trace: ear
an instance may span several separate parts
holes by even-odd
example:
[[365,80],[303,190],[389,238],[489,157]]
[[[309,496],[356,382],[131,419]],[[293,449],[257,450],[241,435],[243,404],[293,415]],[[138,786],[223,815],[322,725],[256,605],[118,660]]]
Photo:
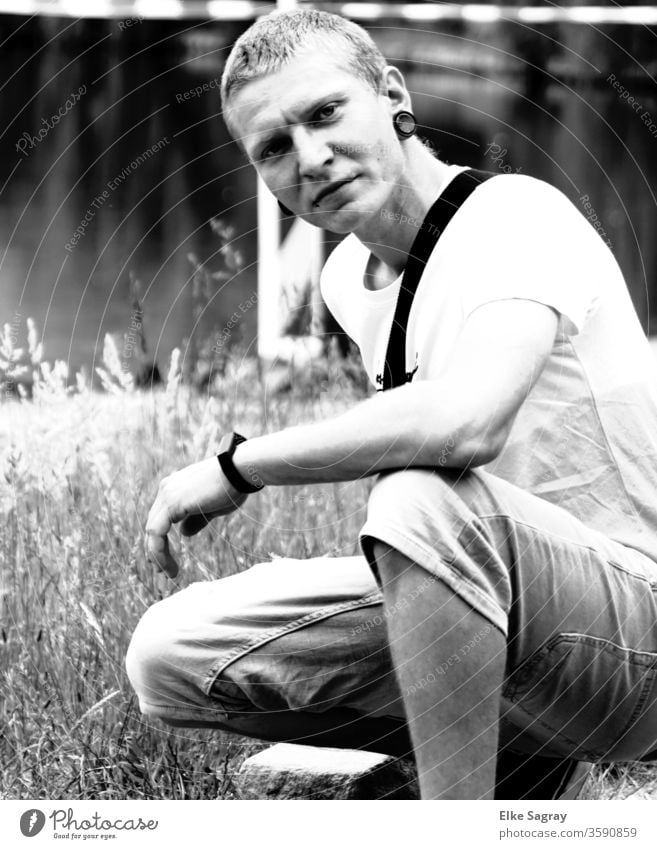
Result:
[[384,96],[389,100],[391,107],[391,114],[395,114],[402,109],[412,111],[412,102],[402,73],[396,66],[388,65],[384,70],[382,84],[385,91]]

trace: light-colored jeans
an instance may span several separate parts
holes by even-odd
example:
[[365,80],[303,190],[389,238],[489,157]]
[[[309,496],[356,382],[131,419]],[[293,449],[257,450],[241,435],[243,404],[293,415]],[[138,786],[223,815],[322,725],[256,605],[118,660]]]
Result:
[[[644,554],[613,541],[556,506],[483,471],[410,469],[382,474],[373,487],[360,539],[364,556],[340,558],[278,559],[218,581],[198,583],[150,607],[137,627],[127,657],[128,672],[144,713],[175,725],[215,725],[266,739],[295,736],[279,730],[278,719],[296,717],[299,739],[326,745],[326,724],[347,732],[350,724],[365,716],[386,734],[386,720],[403,724],[403,703],[390,661],[381,594],[373,573],[372,539],[379,539],[403,553],[426,570],[426,586],[441,580],[483,616],[481,634],[448,657],[432,657],[416,688],[447,679],[452,668],[495,628],[507,636],[507,665],[501,706],[500,745],[504,750],[589,761],[636,760],[657,751],[657,565]],[[389,617],[414,604],[410,597],[386,612]]]

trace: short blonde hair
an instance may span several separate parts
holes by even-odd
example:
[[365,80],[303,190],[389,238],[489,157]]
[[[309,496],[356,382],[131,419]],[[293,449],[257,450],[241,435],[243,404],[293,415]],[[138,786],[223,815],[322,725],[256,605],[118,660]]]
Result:
[[275,72],[296,55],[300,49],[317,37],[328,36],[342,42],[350,70],[378,93],[381,91],[383,72],[387,64],[385,58],[369,34],[360,26],[342,16],[318,10],[304,9],[287,12],[273,12],[261,18],[245,31],[235,43],[227,59],[221,82],[221,101],[224,119],[232,133],[227,117],[227,108],[230,98],[254,78]]

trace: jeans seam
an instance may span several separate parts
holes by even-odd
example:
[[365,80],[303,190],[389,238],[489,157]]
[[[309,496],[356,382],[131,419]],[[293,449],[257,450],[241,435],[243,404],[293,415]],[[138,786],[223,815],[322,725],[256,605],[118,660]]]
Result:
[[[484,520],[494,518],[501,518],[530,529],[546,537],[552,537],[574,546],[588,550],[597,554],[601,554],[598,550],[590,545],[562,536],[554,531],[539,527],[523,519],[519,519],[507,513],[501,512],[475,516],[477,519]],[[589,531],[596,532],[595,529],[587,527]],[[571,518],[576,518],[570,513]]]
[[[608,558],[596,548],[588,544],[564,537],[552,531],[532,524],[524,520],[516,518],[507,513],[491,513],[475,517],[481,520],[500,518],[528,528],[545,537],[551,537],[596,554],[610,566],[633,578],[640,580],[649,585],[652,589],[657,591],[657,581],[653,581],[644,575],[638,574],[612,559]],[[623,546],[629,552],[644,556],[642,552],[628,546]],[[623,544],[608,537],[609,542],[622,546]],[[596,529],[586,527],[591,531],[597,533]],[[467,524],[467,528],[471,526],[473,519]]]
[[286,624],[259,635],[235,648],[231,653],[212,666],[206,676],[203,690],[205,695],[210,697],[210,693],[218,676],[232,663],[255,649],[267,644],[273,640],[302,628],[309,624],[329,618],[337,614],[365,607],[379,606],[382,602],[380,593],[378,589],[358,599],[328,606],[307,614]]
[[[557,635],[548,639],[514,669],[508,677],[516,676],[517,680],[511,685],[504,689],[503,697],[513,701],[520,690],[524,685],[527,679],[531,677],[532,672],[542,659],[560,642],[570,642],[567,640],[562,639],[563,635]],[[563,663],[567,660],[568,655],[564,654],[560,662]]]
[[[533,712],[527,705],[515,700],[526,679],[542,659],[560,643],[577,644],[585,644],[598,648],[602,651],[612,649],[614,654],[622,653],[625,662],[654,674],[645,674],[645,680],[637,703],[630,718],[613,740],[612,748],[621,741],[643,710],[657,666],[657,653],[632,649],[616,643],[609,639],[576,632],[565,632],[552,637],[541,646],[522,664],[513,672],[522,672],[521,680],[517,681],[512,689],[504,690],[503,697],[513,701],[516,707],[538,724],[549,731],[558,738],[567,742],[591,760],[598,760],[607,756],[609,749],[602,752],[584,748],[580,743],[574,740]],[[560,664],[565,663],[570,655],[570,651],[560,659]],[[556,666],[549,669],[550,675],[556,670]]]
[[[521,673],[521,679],[527,677],[542,658],[557,645],[561,643],[577,644],[583,643],[596,647],[613,649],[615,654],[622,654],[624,660],[636,666],[642,666],[647,669],[653,669],[657,664],[657,652],[643,651],[623,646],[604,637],[597,637],[579,632],[561,632],[544,641],[533,653],[511,672],[509,676]],[[504,696],[512,699],[523,683],[522,679],[511,689],[505,690]]]
[[[523,663],[516,670],[524,673],[521,680],[517,682],[514,688],[503,693],[503,697],[514,703],[515,708],[531,718],[532,724],[536,724],[549,731],[552,736],[566,742],[581,752],[590,760],[597,760],[600,755],[582,747],[578,741],[573,740],[560,729],[555,728],[543,719],[520,700],[515,701],[519,691],[526,680],[527,676],[550,651],[562,640],[564,635],[556,635],[543,643],[526,662],[527,666]],[[568,659],[570,652],[561,657],[557,665],[562,666]],[[552,674],[558,667],[554,666],[549,670]],[[564,641],[574,643],[573,639]],[[540,712],[545,714],[545,708]]]
[[657,662],[657,652],[640,650],[625,646],[615,642],[605,637],[597,637],[593,635],[576,632],[564,632],[551,640],[573,643],[585,643],[592,646],[611,648],[618,654],[622,653],[627,655],[626,660],[636,666],[642,666],[646,668],[652,668]]
[[168,704],[160,704],[152,702],[143,702],[143,706],[147,709],[145,712],[147,716],[150,708],[159,715],[167,715],[184,719],[192,715],[206,716],[210,714],[227,721],[230,712],[223,707],[220,699],[212,699],[219,703],[220,707],[202,707],[190,705],[183,707],[179,707]]

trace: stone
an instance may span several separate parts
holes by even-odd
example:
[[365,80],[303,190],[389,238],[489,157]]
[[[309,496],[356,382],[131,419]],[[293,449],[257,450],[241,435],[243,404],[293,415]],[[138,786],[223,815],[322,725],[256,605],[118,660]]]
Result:
[[246,759],[237,776],[237,786],[242,799],[347,799],[362,800],[385,799],[419,799],[413,765],[390,756],[369,751],[318,747],[284,743],[278,743]]

